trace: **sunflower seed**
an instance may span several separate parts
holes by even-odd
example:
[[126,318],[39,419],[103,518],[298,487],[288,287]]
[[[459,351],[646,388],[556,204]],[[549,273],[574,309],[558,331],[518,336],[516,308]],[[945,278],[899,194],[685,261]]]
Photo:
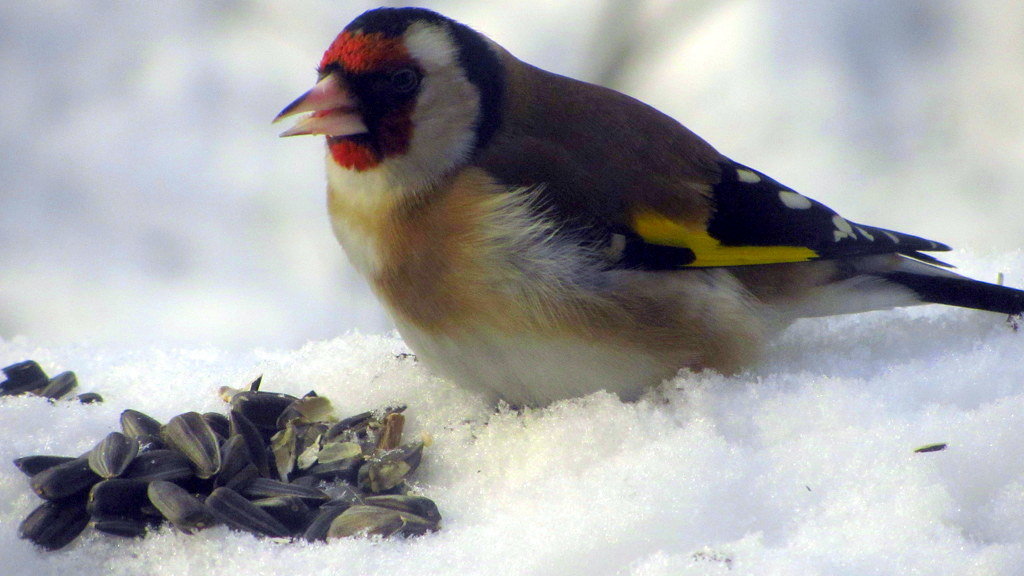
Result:
[[227,439],[230,435],[230,426],[228,418],[223,414],[215,412],[207,412],[202,414],[203,419],[207,421],[214,433],[221,439]]
[[240,492],[246,489],[254,481],[261,478],[257,469],[253,464],[249,464],[234,475],[223,485],[236,491]]
[[103,398],[100,394],[93,392],[88,392],[81,394],[77,395],[76,398],[80,403],[84,404],[103,403]]
[[222,464],[220,470],[217,475],[216,482],[216,486],[226,485],[231,481],[233,477],[248,467],[253,465],[252,459],[244,438],[241,435],[235,434],[222,443],[220,448]]
[[1,368],[7,379],[0,386],[0,395],[15,395],[42,389],[48,384],[49,380],[45,373],[35,361],[27,360]]
[[32,476],[54,466],[75,460],[75,457],[62,456],[40,455],[34,455],[18,458],[13,461],[14,465],[21,471],[28,476]]
[[204,503],[190,494],[183,488],[174,483],[162,480],[156,480],[149,483],[147,494],[150,501],[170,523],[180,530],[189,534],[208,527],[214,523],[214,516]]
[[307,541],[325,541],[333,521],[345,511],[352,504],[346,504],[337,506],[322,506],[302,534],[302,538]]
[[206,498],[206,504],[218,520],[230,527],[239,530],[272,537],[286,537],[291,533],[284,525],[264,510],[258,507],[237,492],[225,487],[218,487]]
[[330,499],[330,495],[319,489],[263,478],[257,478],[248,484],[242,493],[246,496],[252,498],[265,498],[279,496],[295,496],[311,502],[322,502]]
[[265,511],[288,529],[290,534],[302,533],[313,518],[313,512],[303,499],[296,496],[277,496],[251,501],[255,506]]
[[368,505],[408,512],[432,522],[436,525],[441,522],[441,515],[435,503],[431,500],[422,496],[406,495],[380,495],[366,497],[363,502]]
[[131,409],[125,409],[120,416],[120,421],[123,433],[127,436],[131,437],[150,436],[159,436],[162,427],[161,423],[155,419],[139,411]]
[[41,396],[55,400],[63,397],[77,386],[77,379],[74,372],[67,371],[59,374],[50,379],[46,386],[37,393]]
[[64,547],[76,538],[87,526],[89,518],[84,506],[80,504],[71,505],[55,502],[45,502],[30,513],[22,522],[19,527],[19,537],[30,540],[35,544],[49,550],[56,550]]
[[332,440],[344,434],[360,430],[365,429],[373,417],[373,412],[365,412],[343,419],[332,426],[327,432],[324,437],[324,441]]
[[197,477],[203,479],[210,478],[218,472],[221,466],[221,457],[218,440],[210,426],[198,412],[188,412],[174,417],[161,429],[161,437],[167,445],[182,453],[191,463]]
[[253,463],[257,468],[261,476],[267,477],[271,475],[269,454],[262,434],[250,420],[242,413],[232,410],[229,415],[230,427],[230,434],[243,436]]
[[248,392],[239,392],[233,395],[230,400],[231,408],[245,415],[258,429],[272,431],[277,429],[277,420],[287,407],[299,398],[286,394],[253,391]]
[[140,518],[144,515],[143,508],[150,504],[147,493],[148,482],[136,479],[113,478],[102,481],[94,485],[90,491],[86,506],[87,510],[92,517],[98,519],[114,519]]
[[98,475],[104,478],[113,478],[122,474],[137,455],[139,450],[139,444],[135,439],[118,432],[111,432],[88,453],[89,467]]
[[176,451],[167,449],[156,449],[141,454],[136,457],[125,472],[125,477],[146,481],[164,480],[171,481],[181,481],[193,477],[193,471],[189,461],[184,455]]
[[57,500],[84,493],[94,484],[100,481],[100,477],[91,470],[88,457],[84,456],[46,469],[31,477],[30,484],[34,492],[42,498],[48,500]]
[[376,535],[387,537],[397,534],[408,535],[420,535],[437,529],[436,524],[414,514],[397,510],[364,505],[355,505],[347,509],[333,520],[326,538],[336,538],[360,535],[372,536]]

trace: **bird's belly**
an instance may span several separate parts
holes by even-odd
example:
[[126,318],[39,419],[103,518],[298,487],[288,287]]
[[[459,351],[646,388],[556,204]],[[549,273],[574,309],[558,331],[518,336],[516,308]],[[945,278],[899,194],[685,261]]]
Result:
[[582,396],[602,390],[614,393],[624,400],[634,400],[649,388],[675,375],[680,366],[661,361],[643,350],[616,343],[587,340],[567,335],[563,337],[548,335],[503,333],[491,328],[468,331],[455,336],[424,332],[409,325],[398,324],[398,329],[406,341],[428,367],[465,388],[483,393],[492,401],[503,400],[515,406],[544,405],[563,399]]

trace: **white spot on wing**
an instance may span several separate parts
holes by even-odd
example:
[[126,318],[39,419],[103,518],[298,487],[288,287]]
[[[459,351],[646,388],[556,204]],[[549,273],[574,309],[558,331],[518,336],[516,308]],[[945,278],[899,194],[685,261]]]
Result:
[[737,169],[737,177],[741,182],[753,184],[754,183],[759,183],[761,180],[760,176],[754,172],[750,170],[744,169]]
[[833,215],[832,222],[836,229],[834,232],[834,241],[838,242],[846,238],[856,239],[856,235],[851,225],[845,219],[838,215]]
[[780,201],[788,208],[801,210],[811,208],[812,204],[811,200],[804,196],[792,191],[784,190],[778,193]]
[[617,261],[621,258],[626,246],[626,237],[622,234],[612,234],[607,251],[609,255],[613,260]]
[[872,235],[863,228],[858,226],[856,229],[858,233],[868,240],[870,241],[874,241],[874,236]]
[[894,244],[898,244],[901,242],[900,241],[899,237],[892,233],[888,231],[883,231],[883,232]]

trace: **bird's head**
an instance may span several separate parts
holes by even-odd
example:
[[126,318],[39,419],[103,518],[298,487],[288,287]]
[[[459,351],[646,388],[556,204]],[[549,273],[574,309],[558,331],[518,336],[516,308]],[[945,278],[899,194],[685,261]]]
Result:
[[330,161],[339,169],[360,172],[387,170],[401,173],[422,184],[434,181],[465,162],[492,137],[499,124],[504,75],[499,57],[489,40],[465,26],[428,10],[413,8],[382,8],[369,11],[355,19],[336,37],[323,56],[318,67],[319,79],[315,86],[286,107],[275,120],[305,113],[283,136],[318,134],[326,135]]

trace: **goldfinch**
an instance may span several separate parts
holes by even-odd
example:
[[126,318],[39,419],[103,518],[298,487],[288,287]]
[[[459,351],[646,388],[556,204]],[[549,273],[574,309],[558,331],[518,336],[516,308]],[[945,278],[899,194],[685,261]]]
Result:
[[277,119],[305,113],[284,135],[325,135],[328,206],[333,230],[355,268],[367,279],[410,347],[427,366],[461,385],[516,405],[540,405],[605,389],[630,400],[684,368],[735,372],[757,361],[767,340],[797,318],[850,313],[925,303],[939,303],[1017,315],[1024,311],[1024,292],[959,276],[925,252],[950,250],[946,245],[903,233],[855,223],[756,170],[730,160],[677,121],[622,93],[544,71],[521,61],[482,34],[432,11],[414,8],[381,8],[361,14],[338,35],[320,60],[318,83],[282,111]]

